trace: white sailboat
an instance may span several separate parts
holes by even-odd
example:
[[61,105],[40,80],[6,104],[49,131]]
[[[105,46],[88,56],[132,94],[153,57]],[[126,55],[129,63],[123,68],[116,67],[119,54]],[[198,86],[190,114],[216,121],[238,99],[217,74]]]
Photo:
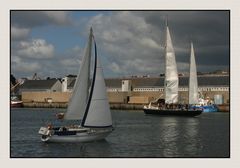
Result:
[[[195,116],[201,114],[202,110],[197,110],[189,109],[188,106],[184,106],[180,104],[178,104],[178,94],[179,80],[176,61],[174,48],[172,42],[168,26],[168,24],[166,24],[166,29],[165,50],[165,72],[164,89],[164,93],[165,99],[159,99],[152,102],[147,106],[143,106],[145,107],[143,109],[145,114],[167,115],[190,116]],[[157,105],[153,105],[154,102],[158,104]]]
[[[41,134],[41,140],[45,142],[86,142],[100,140],[105,138],[113,130],[112,123],[112,119],[108,101],[106,91],[105,82],[103,76],[103,70],[101,66],[100,61],[97,54],[97,49],[95,40],[93,34],[92,28],[91,28],[87,45],[79,73],[74,86],[73,93],[68,106],[67,111],[64,117],[64,120],[77,120],[81,121],[80,125],[76,125],[60,127],[49,126],[47,127],[41,127],[38,134]],[[95,56],[93,65],[94,69],[93,71],[92,80],[90,79],[91,53],[92,47],[92,43],[94,43]]]

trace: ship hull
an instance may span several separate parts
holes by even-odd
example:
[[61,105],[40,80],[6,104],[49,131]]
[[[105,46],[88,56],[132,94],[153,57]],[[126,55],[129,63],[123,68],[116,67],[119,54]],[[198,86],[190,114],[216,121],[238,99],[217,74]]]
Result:
[[204,113],[213,112],[218,112],[219,111],[217,107],[218,106],[212,105],[204,105],[202,106],[192,106],[191,109],[195,108],[196,109],[202,109]]
[[11,101],[11,106],[12,108],[23,107],[23,105],[22,101]]
[[167,109],[144,109],[144,113],[147,114],[156,115],[171,116],[185,116],[192,117],[200,115],[202,112],[202,110],[183,110]]

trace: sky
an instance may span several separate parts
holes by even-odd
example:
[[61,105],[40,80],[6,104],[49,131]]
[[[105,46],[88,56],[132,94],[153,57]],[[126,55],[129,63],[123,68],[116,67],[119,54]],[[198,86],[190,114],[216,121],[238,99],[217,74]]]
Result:
[[92,27],[97,44],[98,51],[104,71],[104,76],[107,78],[128,76],[135,75],[150,75],[155,76],[164,73],[164,49],[165,27],[165,21],[167,17],[176,57],[178,72],[185,73],[189,71],[190,48],[190,43],[192,40],[194,47],[197,67],[197,71],[204,72],[208,72],[223,69],[229,69],[229,63],[230,59],[229,50],[229,11],[153,11],[148,11],[11,11],[11,69],[11,73],[17,78],[27,77],[31,78],[35,72],[41,78],[60,78],[70,74],[77,74],[80,66],[90,27]]

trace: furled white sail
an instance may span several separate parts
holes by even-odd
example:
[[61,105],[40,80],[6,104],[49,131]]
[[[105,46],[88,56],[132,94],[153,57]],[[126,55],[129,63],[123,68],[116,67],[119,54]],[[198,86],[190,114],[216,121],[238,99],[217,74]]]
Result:
[[100,63],[100,61],[97,57],[97,64],[96,71],[95,84],[94,82],[92,97],[89,109],[87,113],[87,116],[85,121],[84,124],[85,127],[89,126],[90,127],[104,127],[111,126],[112,124],[112,119],[110,110],[107,96],[106,92],[106,88],[104,79],[103,74],[103,70]]
[[178,84],[179,82],[178,77],[177,66],[175,58],[175,54],[171,38],[168,26],[166,26],[166,37],[165,56],[165,83],[164,81],[165,89],[165,103],[177,103],[178,101]]
[[189,82],[189,104],[198,104],[198,88],[197,73],[196,66],[194,50],[192,42],[191,44],[191,50],[190,61],[190,65]]
[[82,61],[80,70],[75,83],[70,101],[69,102],[67,111],[64,117],[64,119],[71,120],[78,120],[82,119],[84,114],[87,103],[87,102],[89,95],[90,75],[90,63],[91,59],[92,39],[93,35],[92,32],[92,28],[90,31],[88,43],[85,49],[85,54]]

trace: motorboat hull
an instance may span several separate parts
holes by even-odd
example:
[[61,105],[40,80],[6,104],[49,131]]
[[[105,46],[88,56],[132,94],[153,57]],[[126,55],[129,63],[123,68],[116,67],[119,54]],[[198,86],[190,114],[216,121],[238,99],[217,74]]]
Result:
[[145,114],[157,115],[172,116],[185,116],[192,117],[200,115],[202,112],[202,110],[189,110],[173,109],[143,109]]
[[216,105],[204,105],[202,106],[192,106],[191,109],[195,108],[196,109],[202,109],[204,113],[207,112],[218,112],[219,111]]
[[21,101],[11,101],[11,107],[13,108],[18,107],[22,107],[23,106],[23,102]]

